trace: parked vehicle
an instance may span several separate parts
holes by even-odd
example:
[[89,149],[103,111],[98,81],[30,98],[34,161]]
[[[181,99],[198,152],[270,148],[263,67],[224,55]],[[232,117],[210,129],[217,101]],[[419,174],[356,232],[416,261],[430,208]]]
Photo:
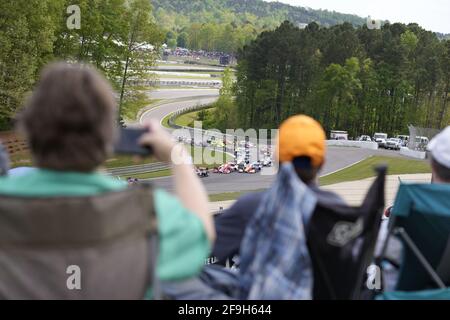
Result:
[[359,141],[363,141],[370,142],[373,140],[369,137],[371,136],[365,135],[363,135],[359,137],[358,140]]
[[386,141],[385,148],[387,149],[398,150],[402,147],[402,143],[403,143],[401,139],[397,138],[391,138],[387,140]]
[[346,131],[340,131],[334,130],[330,132],[330,138],[333,140],[348,140],[348,132]]
[[416,136],[415,142],[415,146],[416,150],[425,151],[429,142],[429,138],[428,137],[420,136]]
[[386,144],[386,139],[387,141],[388,135],[385,133],[375,133],[373,139],[376,143],[377,142],[379,147],[381,148],[385,148]]
[[397,135],[396,139],[397,138],[400,139],[402,142],[402,146],[405,147],[408,145],[409,140],[409,136],[407,135]]

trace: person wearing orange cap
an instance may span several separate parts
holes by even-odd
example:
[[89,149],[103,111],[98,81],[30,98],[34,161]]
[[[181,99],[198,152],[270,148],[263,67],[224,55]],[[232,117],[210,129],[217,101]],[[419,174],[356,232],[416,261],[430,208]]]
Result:
[[[325,162],[326,150],[326,136],[322,127],[317,121],[310,117],[303,115],[298,115],[289,118],[280,125],[278,139],[278,160],[280,164],[291,162],[298,176],[315,194],[319,202],[329,205],[339,205],[345,202],[337,195],[331,192],[320,189],[317,185],[317,176]],[[236,201],[234,205],[215,218],[215,222],[217,238],[211,255],[216,258],[218,264],[225,265],[227,260],[237,256],[239,253],[241,241],[243,238],[247,225],[256,211],[264,196],[266,192],[253,193],[245,195]]]

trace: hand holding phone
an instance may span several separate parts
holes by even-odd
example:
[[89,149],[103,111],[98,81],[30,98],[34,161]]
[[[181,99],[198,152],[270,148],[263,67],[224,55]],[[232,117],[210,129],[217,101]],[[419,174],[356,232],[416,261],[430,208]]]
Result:
[[140,145],[151,146],[154,156],[160,161],[168,162],[172,163],[172,152],[176,145],[170,134],[155,120],[151,120],[145,124],[147,131],[139,140]]
[[114,148],[116,154],[139,155],[139,156],[146,157],[152,155],[152,148],[149,146],[141,146],[140,139],[150,131],[146,128],[120,128],[120,134],[119,139]]

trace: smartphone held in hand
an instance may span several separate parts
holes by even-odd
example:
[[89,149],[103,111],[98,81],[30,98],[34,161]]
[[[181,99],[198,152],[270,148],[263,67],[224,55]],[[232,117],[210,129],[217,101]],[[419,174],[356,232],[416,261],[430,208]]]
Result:
[[140,145],[139,141],[142,136],[148,132],[148,129],[138,128],[120,128],[119,138],[115,146],[114,150],[116,154],[123,154],[145,156],[143,157],[152,155],[152,151],[151,147],[145,147]]

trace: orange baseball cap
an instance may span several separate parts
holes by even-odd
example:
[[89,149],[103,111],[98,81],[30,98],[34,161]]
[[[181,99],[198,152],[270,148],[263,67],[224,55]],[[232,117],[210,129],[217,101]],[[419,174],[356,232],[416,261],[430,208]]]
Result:
[[279,159],[280,163],[287,162],[291,162],[298,157],[310,157],[313,167],[318,167],[323,164],[326,152],[326,146],[325,142],[326,136],[324,131],[319,122],[308,116],[302,115],[298,115],[289,118],[282,123],[279,129],[278,144]]

